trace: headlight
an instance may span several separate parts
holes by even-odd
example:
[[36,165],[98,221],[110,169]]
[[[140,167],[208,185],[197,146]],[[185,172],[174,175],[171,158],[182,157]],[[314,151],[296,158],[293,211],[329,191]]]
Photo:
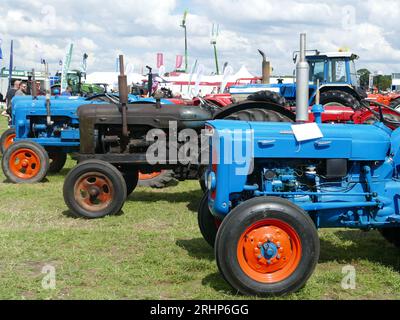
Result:
[[210,191],[214,191],[216,187],[216,177],[215,173],[211,171],[211,172],[208,173],[206,181],[206,185],[208,190]]

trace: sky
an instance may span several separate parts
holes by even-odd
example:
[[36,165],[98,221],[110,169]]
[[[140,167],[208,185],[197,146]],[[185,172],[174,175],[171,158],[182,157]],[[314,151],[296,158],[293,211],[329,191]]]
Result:
[[323,51],[336,51],[340,48],[347,48],[360,56],[357,67],[385,73],[400,72],[400,38],[398,34],[398,23],[400,15],[400,1],[394,0],[331,1],[285,0],[131,0],[54,0],[0,0],[0,36],[4,59],[1,66],[8,65],[10,39],[15,41],[15,66],[40,69],[40,59],[45,58],[50,64],[50,71],[56,71],[69,43],[74,43],[74,55],[72,67],[80,67],[83,53],[88,53],[88,73],[98,71],[115,71],[116,57],[123,53],[131,71],[140,72],[147,65],[156,68],[156,53],[163,53],[167,72],[174,68],[176,54],[184,54],[184,43],[183,30],[180,26],[184,10],[188,10],[187,24],[189,55],[189,69],[197,59],[205,68],[207,74],[215,71],[213,49],[210,43],[212,24],[219,24],[220,33],[217,39],[220,65],[228,62],[236,72],[244,64],[254,75],[261,75],[261,60],[257,49],[263,50],[271,62],[276,75],[291,75],[294,68],[292,57],[293,51],[298,50],[300,32],[307,32],[308,48]]

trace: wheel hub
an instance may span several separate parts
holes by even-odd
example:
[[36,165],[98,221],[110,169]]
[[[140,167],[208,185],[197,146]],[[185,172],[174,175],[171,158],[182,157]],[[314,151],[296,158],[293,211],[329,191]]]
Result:
[[100,189],[98,187],[92,186],[94,187],[90,187],[88,191],[90,196],[93,197],[98,197],[100,194]]

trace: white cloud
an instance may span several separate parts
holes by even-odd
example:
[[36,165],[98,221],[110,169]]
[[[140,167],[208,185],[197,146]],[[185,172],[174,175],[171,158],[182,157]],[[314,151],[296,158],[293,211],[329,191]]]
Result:
[[61,0],[57,1],[31,0],[28,7],[23,0],[3,0],[0,15],[0,36],[3,40],[3,52],[6,57],[10,39],[15,39],[15,60],[17,65],[31,68],[38,64],[38,56],[44,55],[50,60],[53,71],[58,68],[58,61],[63,58],[65,47],[71,42],[75,43],[74,66],[79,67],[84,52],[89,54],[89,71],[114,71],[117,54],[123,52],[126,56],[126,60],[134,64],[137,71],[147,65],[155,66],[157,52],[164,52],[167,69],[173,68],[176,54],[183,54],[183,31],[180,27],[183,11],[188,8],[187,28],[189,39],[189,66],[197,59],[210,71],[214,70],[213,50],[210,44],[211,23],[219,23],[221,32],[217,45],[221,65],[227,60],[237,71],[243,63],[254,73],[260,73],[260,59],[257,49],[265,50],[270,59],[277,74],[291,74],[294,66],[291,59],[293,51],[298,49],[298,34],[303,31],[308,33],[309,48],[315,48],[325,51],[336,50],[340,47],[348,47],[361,56],[358,67],[366,67],[374,70],[378,68],[388,73],[400,71],[400,41],[397,36],[397,22],[400,15],[400,2],[393,0],[377,1],[373,0],[361,1],[334,0],[317,2],[309,0],[187,0],[135,0],[117,1],[105,0],[100,3],[96,0]]

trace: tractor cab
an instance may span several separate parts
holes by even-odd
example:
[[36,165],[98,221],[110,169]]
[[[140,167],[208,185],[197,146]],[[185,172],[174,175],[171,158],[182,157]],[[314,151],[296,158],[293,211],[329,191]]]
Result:
[[316,85],[318,80],[321,85],[329,84],[330,85],[347,85],[356,88],[361,87],[357,73],[355,62],[359,57],[355,54],[350,52],[337,52],[321,53],[317,52],[317,54],[311,55],[307,55],[306,58],[310,66],[310,85]]

